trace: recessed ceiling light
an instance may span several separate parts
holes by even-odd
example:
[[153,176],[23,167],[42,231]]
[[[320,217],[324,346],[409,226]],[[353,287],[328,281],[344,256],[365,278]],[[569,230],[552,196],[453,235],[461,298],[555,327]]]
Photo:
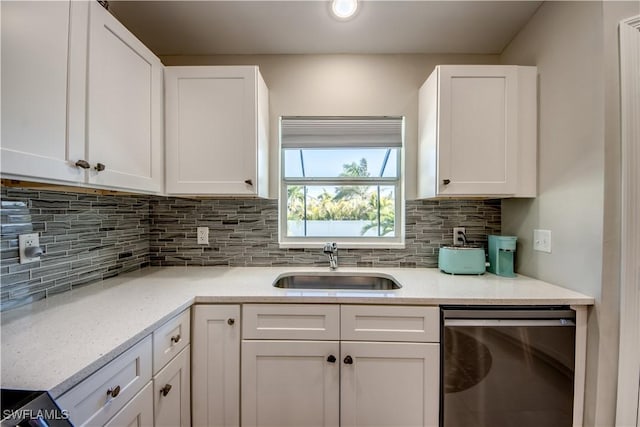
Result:
[[345,20],[350,18],[354,15],[358,8],[357,0],[332,0],[331,10],[335,17],[342,20]]

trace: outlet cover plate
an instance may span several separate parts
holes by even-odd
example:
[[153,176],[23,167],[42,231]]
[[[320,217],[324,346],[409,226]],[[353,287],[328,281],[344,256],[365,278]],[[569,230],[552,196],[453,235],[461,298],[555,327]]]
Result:
[[197,227],[197,244],[209,244],[209,228],[207,227]]
[[551,253],[552,252],[551,247],[551,231],[549,230],[538,229],[534,229],[533,236],[533,249],[536,251]]
[[34,257],[28,257],[25,253],[25,249],[29,247],[39,247],[39,233],[29,233],[27,234],[22,234],[18,236],[19,242],[19,248],[20,264],[23,264],[38,261],[40,260],[40,256]]
[[453,227],[453,245],[456,246],[461,246],[465,243],[461,240],[459,240],[458,233],[461,232],[466,234],[466,228],[464,227]]

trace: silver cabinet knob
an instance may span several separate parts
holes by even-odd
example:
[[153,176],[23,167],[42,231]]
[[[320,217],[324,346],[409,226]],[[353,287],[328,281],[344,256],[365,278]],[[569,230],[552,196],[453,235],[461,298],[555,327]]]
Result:
[[172,343],[177,344],[181,339],[181,335],[179,334],[176,335],[171,337],[170,339]]
[[450,179],[443,179],[443,184],[446,185],[450,184],[451,180],[450,182]]
[[233,318],[229,318],[227,321],[228,325],[232,326],[233,325],[235,324],[235,319]]
[[95,167],[94,167],[96,171],[100,172],[105,170],[106,168],[106,166],[105,165],[101,163],[97,163]]
[[250,186],[253,186],[253,183],[251,179],[248,179],[244,181],[244,183]]

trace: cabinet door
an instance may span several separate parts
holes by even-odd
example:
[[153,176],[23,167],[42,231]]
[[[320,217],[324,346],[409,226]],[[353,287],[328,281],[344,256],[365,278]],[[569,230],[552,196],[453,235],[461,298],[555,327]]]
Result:
[[169,194],[238,194],[257,195],[258,141],[257,129],[258,111],[258,72],[256,67],[166,67],[166,86],[167,176],[166,189]]
[[339,354],[339,341],[242,341],[242,426],[289,426],[293,427],[312,426],[339,426],[339,372],[340,368],[337,358]]
[[439,70],[438,127],[438,140],[437,183],[439,195],[506,195],[515,193],[517,182],[518,138],[518,83],[516,67],[494,66],[440,66]]
[[438,426],[439,416],[439,345],[430,343],[384,343],[362,342],[341,342],[341,426],[365,426],[369,425],[384,426]]
[[192,420],[193,426],[220,426],[231,427],[239,425],[240,407],[240,307],[236,305],[196,305],[193,310],[192,337],[193,358],[192,363]]
[[187,427],[191,425],[191,421],[190,414],[191,410],[190,403],[190,347],[188,346],[154,377],[154,425],[157,427],[161,426],[172,427]]
[[[90,5],[90,38],[88,58],[87,131],[87,159],[90,163],[89,182],[93,184],[152,192],[162,191],[162,65],[158,58],[102,7],[96,1]],[[98,163],[104,165],[104,171],[95,170]]]
[[[70,67],[69,49],[70,13],[75,12],[76,2],[58,1],[27,2],[22,1],[1,1],[2,54],[1,73],[2,84],[1,139],[2,145],[1,170],[4,175],[14,175],[20,178],[48,179],[84,182],[84,171],[74,166],[76,153],[68,146],[67,125],[67,94]],[[82,34],[75,33],[74,43],[82,38]],[[84,40],[86,50],[86,32]]]
[[105,427],[119,427],[123,426],[134,427],[138,427],[153,426],[153,387],[150,381],[137,395],[124,406],[122,410],[112,417],[105,425]]

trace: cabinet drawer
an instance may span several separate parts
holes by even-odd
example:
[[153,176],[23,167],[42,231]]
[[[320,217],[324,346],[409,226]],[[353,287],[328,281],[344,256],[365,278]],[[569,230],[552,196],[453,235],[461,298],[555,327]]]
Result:
[[153,332],[153,371],[154,375],[160,371],[168,362],[188,345],[190,341],[190,309],[188,309],[168,321]]
[[[143,340],[113,360],[57,399],[59,406],[69,411],[71,421],[75,426],[92,425],[103,425],[131,400],[151,379],[152,365],[152,344],[151,335]],[[115,390],[119,390],[115,397],[111,396]]]
[[243,308],[243,339],[293,339],[338,340],[340,335],[340,315],[339,306],[335,305],[273,304],[245,304]]
[[343,305],[341,309],[341,339],[355,341],[386,341],[427,342],[439,342],[439,309],[435,307],[412,307]]
[[150,427],[154,425],[153,418],[153,388],[152,383],[148,383],[135,397],[124,406],[122,410],[111,419],[104,427],[119,427],[123,426],[132,427]]

